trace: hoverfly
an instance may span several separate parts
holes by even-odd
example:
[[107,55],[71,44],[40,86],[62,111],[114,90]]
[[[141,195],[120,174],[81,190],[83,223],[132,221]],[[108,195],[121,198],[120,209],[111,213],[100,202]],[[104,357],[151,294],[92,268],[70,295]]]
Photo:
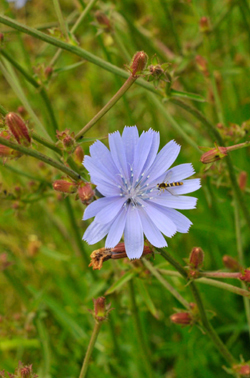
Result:
[[172,173],[170,170],[166,175],[166,176],[163,182],[156,185],[158,190],[162,191],[167,190],[170,194],[175,195],[173,191],[171,191],[171,188],[174,187],[183,185],[183,182],[179,181],[177,181],[171,182],[171,179]]

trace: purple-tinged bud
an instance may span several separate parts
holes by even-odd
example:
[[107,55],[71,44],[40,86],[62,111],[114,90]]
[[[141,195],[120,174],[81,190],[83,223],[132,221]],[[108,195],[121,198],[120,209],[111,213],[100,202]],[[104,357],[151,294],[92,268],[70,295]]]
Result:
[[191,325],[193,320],[191,314],[188,312],[180,312],[172,315],[170,317],[171,322],[177,324],[184,326]]
[[73,155],[74,161],[78,164],[76,165],[82,166],[84,156],[84,152],[81,146],[78,145],[75,150]]
[[250,281],[250,269],[246,269],[239,275],[239,279],[241,280],[249,283]]
[[110,304],[108,305],[106,305],[105,301],[106,301],[105,297],[100,297],[96,299],[93,299],[94,305],[94,317],[97,322],[101,322],[107,319],[107,317],[109,313],[112,309],[110,309]]
[[223,263],[226,268],[233,272],[239,272],[242,268],[238,262],[237,260],[232,257],[228,255],[224,255],[222,261],[223,259]]
[[147,54],[143,51],[139,51],[141,52],[138,52],[134,55],[130,65],[130,70],[132,74],[133,78],[134,77],[141,74],[144,69],[146,68],[147,64],[148,58]]
[[199,247],[194,247],[191,252],[189,258],[189,266],[194,269],[198,269],[202,267],[204,259],[204,254],[203,250]]
[[25,146],[29,146],[31,142],[31,138],[30,138],[28,129],[20,116],[13,112],[11,112],[6,115],[5,120],[8,127],[18,143],[23,145]]
[[226,155],[227,157],[227,149],[226,147],[222,147],[216,146],[216,147],[206,152],[202,155],[200,160],[203,164],[207,164],[212,163],[225,157]]
[[[5,158],[17,158],[21,156],[23,155],[18,151],[11,148],[7,146],[3,145],[0,144],[0,157]],[[7,140],[11,140],[11,136],[12,137],[9,131],[5,130],[0,132],[0,137],[1,137]]]
[[77,184],[69,179],[59,179],[61,180],[56,180],[53,184],[53,189],[57,191],[65,193],[70,194],[76,193],[77,189]]
[[206,33],[210,31],[211,29],[210,22],[209,18],[208,18],[204,16],[204,17],[201,18],[199,23],[200,29],[201,32]]
[[241,171],[243,172],[240,172],[238,179],[238,183],[241,190],[244,191],[246,187],[248,175],[246,171]]
[[95,193],[94,192],[94,191],[89,183],[82,183],[78,186],[77,191],[78,197],[79,197],[83,204],[84,204],[88,205],[93,197]]
[[204,76],[208,77],[209,75],[208,69],[207,66],[207,62],[205,58],[199,55],[198,54],[195,58],[197,67],[198,67],[199,71],[201,71],[204,75]]

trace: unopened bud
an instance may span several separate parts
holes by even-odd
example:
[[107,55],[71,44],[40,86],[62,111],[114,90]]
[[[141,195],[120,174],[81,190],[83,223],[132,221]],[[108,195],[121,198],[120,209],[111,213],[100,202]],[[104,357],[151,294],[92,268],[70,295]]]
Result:
[[81,146],[78,145],[75,150],[73,155],[74,157],[74,161],[80,166],[82,166],[84,156],[84,152]]
[[4,40],[4,34],[2,33],[0,33],[0,44],[2,44]]
[[250,376],[250,365],[248,364],[241,364],[239,365],[234,365],[233,368],[234,372],[238,374],[236,375],[240,375],[240,377],[244,377],[249,378]]
[[112,28],[110,21],[106,15],[102,12],[100,11],[96,11],[95,13],[95,17],[98,23],[105,28],[106,31],[110,31]]
[[250,282],[250,269],[246,269],[240,274],[239,279],[246,282]]
[[243,172],[240,172],[238,179],[238,183],[241,190],[244,191],[246,187],[247,182],[247,178],[248,176],[246,171],[241,171]]
[[108,313],[113,309],[110,309],[110,304],[108,305],[105,304],[106,299],[104,298],[106,297],[100,297],[96,299],[93,299],[94,305],[94,314],[93,314],[97,322],[101,322],[107,319]]
[[204,153],[201,157],[200,161],[204,164],[212,163],[225,157],[226,155],[227,157],[227,149],[226,147],[222,147],[216,146],[216,147]]
[[239,272],[241,269],[241,267],[237,260],[232,257],[228,255],[224,255],[223,258],[223,263],[226,268],[233,272]]
[[202,267],[204,258],[204,254],[203,250],[199,247],[194,247],[191,252],[189,258],[189,263],[190,267],[194,269],[198,269]]
[[132,73],[133,78],[134,77],[142,73],[142,72],[146,67],[148,59],[148,58],[147,54],[143,51],[140,51],[135,54],[132,60],[130,65],[130,69]]
[[198,69],[203,73],[205,77],[209,76],[208,70],[207,67],[207,62],[205,58],[199,55],[197,55],[196,58],[195,58]]
[[45,69],[44,74],[45,72],[45,77],[48,79],[52,76],[53,72],[53,67],[51,66],[47,66]]
[[[23,155],[18,151],[11,148],[7,146],[0,144],[0,157],[5,158],[17,158],[21,156]],[[5,130],[0,132],[0,137],[1,137],[7,140],[11,140],[11,134],[7,131]]]
[[82,202],[83,203],[87,205],[91,202],[91,200],[95,194],[94,191],[89,183],[83,183],[78,186],[77,191],[78,196]]
[[7,126],[19,144],[21,144],[25,146],[29,146],[31,142],[31,138],[30,138],[28,129],[20,116],[13,112],[7,114],[5,118]]
[[172,315],[170,317],[171,322],[177,324],[184,326],[192,324],[192,317],[190,313],[188,312],[180,312]]
[[205,33],[209,32],[211,28],[210,26],[210,22],[208,18],[204,16],[204,17],[201,18],[199,23],[200,29],[201,32]]
[[69,179],[63,179],[59,180],[56,180],[53,184],[53,189],[60,192],[71,194],[76,193],[77,189],[77,184]]
[[19,106],[17,109],[18,113],[22,116],[25,116],[27,113],[26,109],[22,106]]
[[75,136],[74,132],[71,133],[69,129],[65,129],[65,130],[61,132],[57,131],[56,134],[57,139],[58,137],[58,142],[56,143],[57,147],[70,153],[74,151],[76,142],[75,140]]

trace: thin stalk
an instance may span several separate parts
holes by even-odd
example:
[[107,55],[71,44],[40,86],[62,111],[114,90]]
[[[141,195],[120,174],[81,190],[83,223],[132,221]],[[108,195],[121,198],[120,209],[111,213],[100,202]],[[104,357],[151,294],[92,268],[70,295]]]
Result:
[[172,14],[171,13],[168,7],[170,6],[170,3],[164,0],[160,0],[160,3],[164,12],[165,12],[165,16],[167,20],[167,22],[170,28],[172,34],[174,38],[176,47],[179,54],[183,56],[182,51],[181,43],[180,41],[179,34],[176,29],[176,24]]
[[26,155],[31,156],[52,166],[56,168],[64,173],[73,179],[77,181],[81,179],[82,180],[84,179],[77,173],[71,169],[60,163],[41,153],[37,151],[12,142],[2,137],[0,137],[0,144],[4,145],[20,152]]
[[130,297],[131,301],[131,308],[135,323],[136,332],[139,345],[140,348],[143,365],[144,366],[147,377],[152,378],[154,377],[154,372],[153,374],[152,368],[149,362],[149,353],[147,349],[147,345],[144,338],[139,317],[139,311],[136,304],[134,286],[132,280],[130,280],[128,284],[129,284]]
[[224,278],[222,279],[226,278],[239,279],[240,273],[236,272],[200,272],[199,275],[201,277],[207,277]]
[[38,134],[36,132],[32,132],[31,137],[39,143],[48,148],[54,151],[60,155],[62,155],[62,154],[61,150],[57,147],[56,146],[54,143],[47,139],[42,137]]
[[92,118],[92,120],[87,123],[82,130],[79,131],[76,136],[76,140],[77,140],[83,136],[87,131],[105,115],[116,103],[123,95],[132,85],[136,80],[136,77],[130,76],[123,85],[118,91],[104,107]]
[[[239,262],[241,266],[245,266],[243,250],[241,232],[240,221],[240,217],[237,200],[235,198],[234,205],[235,224],[236,232],[237,252],[238,254]],[[250,335],[250,298],[243,297],[243,301],[244,299],[244,304],[246,315],[248,325],[249,337]],[[242,281],[241,283],[242,289],[246,288],[245,287],[244,283]]]
[[47,185],[51,185],[51,183],[50,182],[38,177],[36,177],[20,170],[18,169],[13,166],[6,164],[4,164],[4,168],[6,168],[15,173],[19,175],[23,176],[28,179],[38,181],[46,184]]
[[[86,7],[77,20],[73,26],[70,30],[70,33],[73,34],[78,28],[85,18],[89,12],[93,7],[97,1],[98,0],[90,0]],[[56,62],[60,56],[62,52],[62,49],[58,49],[56,53],[52,59],[49,64],[49,66],[54,66]]]
[[192,138],[188,136],[186,132],[183,129],[175,120],[170,114],[162,103],[161,100],[151,93],[147,93],[150,100],[150,102],[154,104],[161,112],[176,132],[190,145],[194,148],[201,154],[201,151],[198,146]]
[[59,23],[61,31],[63,34],[65,39],[68,40],[68,33],[67,26],[64,20],[61,9],[60,5],[59,0],[53,0],[53,2],[56,13]]
[[[200,315],[203,326],[216,347],[227,362],[231,365],[236,362],[234,358],[223,343],[211,325],[207,317],[203,304],[202,300],[194,282],[195,281],[190,281],[190,287],[199,310]],[[157,248],[165,259],[178,270],[179,273],[186,279],[188,278],[186,270],[166,251]]]
[[102,324],[102,322],[95,322],[94,328],[87,350],[83,363],[79,377],[80,378],[84,378],[86,375],[88,367],[93,350]]
[[0,113],[4,116],[5,116],[9,113],[8,112],[1,104],[0,107]]
[[[199,111],[193,107],[187,104],[180,100],[171,98],[170,101],[174,103],[193,115],[203,123],[209,133],[212,134],[220,146],[225,146],[224,142],[220,134],[214,125]],[[227,166],[231,183],[233,190],[241,208],[249,228],[250,228],[250,214],[245,202],[243,195],[239,187],[235,174],[232,162],[230,156],[226,156],[225,159]]]
[[[189,302],[184,299],[175,288],[171,285],[163,278],[159,272],[161,271],[159,270],[157,270],[147,259],[143,258],[143,262],[144,264],[147,268],[157,279],[176,299],[186,308],[190,310],[190,307]],[[180,278],[181,276],[178,272],[173,272],[176,273]]]
[[50,133],[54,140],[57,129],[58,131],[59,129],[50,100],[49,99],[47,93],[43,87],[26,71],[22,68],[20,64],[7,53],[2,49],[0,49],[0,53],[22,74],[31,85],[37,89],[39,89],[39,93],[42,98],[44,102],[50,117],[52,126],[53,128],[53,132],[50,132]]

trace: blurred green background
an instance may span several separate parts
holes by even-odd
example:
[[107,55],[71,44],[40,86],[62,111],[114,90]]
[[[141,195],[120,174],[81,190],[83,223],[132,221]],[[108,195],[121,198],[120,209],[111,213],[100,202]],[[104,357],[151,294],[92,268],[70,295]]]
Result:
[[[0,190],[1,206],[0,229],[0,268],[0,369],[13,373],[19,362],[33,365],[33,370],[41,377],[78,377],[95,321],[88,310],[93,308],[92,299],[102,295],[124,274],[133,272],[133,278],[106,297],[114,309],[102,327],[89,367],[88,377],[147,377],[136,331],[136,319],[130,299],[134,296],[145,343],[145,349],[154,377],[175,378],[212,378],[215,374],[223,378],[229,375],[221,368],[226,364],[206,334],[195,326],[182,328],[170,322],[169,316],[182,307],[145,267],[142,262],[130,262],[126,259],[105,262],[101,270],[92,272],[87,266],[91,251],[104,247],[104,240],[92,247],[80,240],[89,223],[81,220],[85,206],[72,195],[67,197],[52,190],[52,183],[62,176],[61,172],[24,155],[21,159],[4,161],[0,165]],[[250,116],[250,77],[249,73],[250,5],[248,0],[230,1],[164,0],[124,1],[96,1],[75,34],[76,45],[121,68],[129,64],[135,52],[143,50],[149,55],[149,61],[156,55],[160,64],[167,62],[171,63],[168,71],[172,78],[172,88],[178,91],[194,93],[202,97],[205,102],[195,101],[189,98],[181,100],[202,112],[213,125],[224,123],[220,130],[227,146],[249,140],[247,133]],[[202,181],[202,188],[195,195],[199,198],[197,209],[185,213],[193,223],[188,234],[178,234],[168,241],[168,250],[182,265],[194,246],[200,246],[205,252],[204,270],[223,270],[222,257],[226,254],[237,258],[233,190],[224,160],[217,162],[205,171],[200,159],[201,153],[178,132],[176,125],[199,146],[214,146],[215,139],[207,131],[201,121],[171,101],[161,102],[161,98],[135,83],[118,103],[86,134],[86,138],[100,138],[127,125],[137,125],[140,132],[152,128],[161,132],[161,147],[173,138],[183,147],[175,164],[191,162]],[[0,24],[0,31],[4,36],[1,49],[7,53],[44,87],[53,108],[60,132],[67,128],[76,133],[102,108],[124,83],[124,79],[68,52],[63,52],[55,64],[51,78],[45,78],[44,69],[50,65],[57,48]],[[249,332],[242,297],[197,282],[206,308],[213,318],[211,323],[237,360],[241,354],[246,361],[250,359]],[[0,105],[8,111],[17,111],[25,98],[46,129],[51,131],[51,120],[38,89],[34,88],[17,69],[3,59],[2,64],[10,70],[14,82],[12,86],[4,72],[0,75],[1,84]],[[20,11],[1,0],[1,10],[3,14],[20,22],[62,39],[53,1],[30,0]],[[63,17],[72,26],[89,2],[81,0],[60,0]],[[249,151],[245,149],[230,153],[236,176],[249,169]],[[245,219],[240,211],[240,227],[246,267],[250,265],[249,249],[250,235]],[[193,301],[190,289],[182,279],[164,276],[189,303]],[[159,254],[149,260],[155,266],[165,269],[172,269]],[[53,158],[54,153],[34,141],[34,148]],[[39,132],[32,116],[27,112],[23,116],[28,122],[29,127]],[[200,21],[202,17],[208,17],[208,32],[204,33]],[[248,182],[244,192],[244,199],[249,209],[249,189]],[[81,144],[86,155],[91,141],[83,139]],[[100,14],[105,14],[110,24],[100,24]],[[157,89],[164,92],[166,83],[161,82]],[[225,281],[240,287],[239,282]],[[6,268],[6,258],[11,264]]]

